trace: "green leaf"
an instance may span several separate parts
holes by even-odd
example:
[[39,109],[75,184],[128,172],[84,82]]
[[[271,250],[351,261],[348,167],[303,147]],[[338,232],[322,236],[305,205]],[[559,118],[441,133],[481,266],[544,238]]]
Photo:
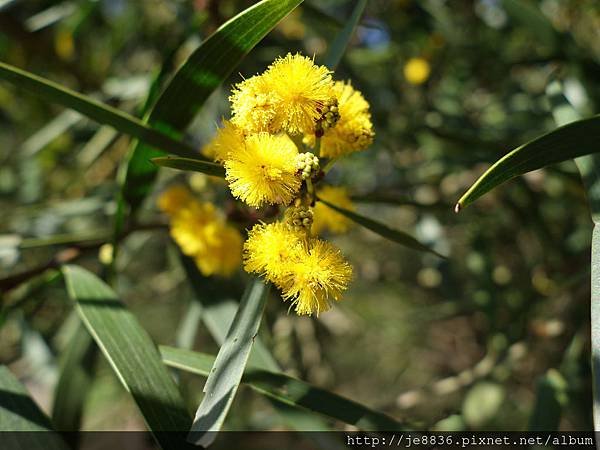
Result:
[[[360,404],[287,375],[249,365],[244,373],[242,383],[246,384],[257,392],[281,404],[287,405],[312,411],[357,427],[362,430],[375,431],[399,431],[407,428],[394,419],[384,414],[370,409]],[[203,376],[209,376],[214,360],[214,356],[166,346],[160,346],[160,352],[166,365]]]
[[135,137],[147,143],[154,148],[177,155],[187,157],[196,155],[196,151],[190,146],[154,129],[138,119],[122,111],[100,102],[92,98],[76,92],[51,81],[4,63],[0,62],[0,78],[29,91],[48,101],[59,104],[77,111],[95,121],[102,124],[109,125],[122,132]]
[[[179,138],[209,96],[233,71],[242,59],[257,43],[261,41],[274,26],[300,4],[303,0],[264,0],[243,11],[224,24],[199,46],[178,70],[168,85],[158,98],[147,119],[151,126]],[[133,212],[139,205],[150,190],[158,169],[149,161],[164,154],[139,142],[132,150],[122,191]],[[195,159],[202,159],[199,153]],[[191,155],[178,155],[188,157]]]
[[188,441],[200,446],[207,447],[213,442],[225,419],[233,401],[246,366],[254,340],[258,332],[268,296],[269,288],[260,280],[256,280],[249,284],[225,340],[218,353],[204,388],[205,395],[198,409],[188,437]]
[[[188,280],[195,294],[195,301],[202,306],[201,318],[208,331],[219,346],[223,344],[236,312],[240,304],[232,299],[232,282],[223,283],[212,277],[205,277],[200,274],[193,260],[180,253],[180,258]],[[280,402],[271,402],[289,428],[299,431],[327,431],[331,429],[318,416],[301,411],[293,411],[288,407],[284,407]],[[267,370],[277,372],[280,368],[278,364],[259,336],[257,336],[249,358],[249,364]]]
[[[592,235],[591,252],[591,353],[593,400],[593,418],[595,431],[600,431],[600,154],[594,154],[589,156],[579,157],[575,161],[585,186],[594,227]],[[545,91],[551,102],[554,120],[559,126],[579,118],[579,113],[564,96],[562,86],[557,82],[552,82]],[[597,143],[596,148],[600,148]]]
[[56,429],[62,431],[78,431],[81,426],[81,418],[86,397],[92,382],[95,363],[98,348],[95,344],[90,334],[82,324],[78,323],[75,331],[69,341],[61,362],[59,378],[55,389],[54,402],[52,412],[52,421]]
[[177,386],[161,360],[158,352],[150,337],[134,316],[117,297],[113,290],[95,275],[78,266],[69,265],[62,268],[70,298],[76,302],[76,309],[86,327],[106,357],[120,381],[136,402],[150,430],[164,450],[186,448],[184,436],[173,432],[187,430],[191,422]]
[[600,115],[589,118],[570,123],[541,136],[513,150],[500,159],[487,170],[470,188],[459,200],[455,208],[457,212],[472,203],[478,198],[504,182],[522,174],[564,161],[585,155],[600,152]]
[[538,379],[536,391],[536,398],[534,408],[530,417],[528,431],[558,431],[563,406],[567,403],[567,398],[568,386],[566,381],[556,369],[551,369]]
[[218,164],[195,159],[168,156],[166,157],[158,157],[151,160],[156,166],[166,167],[180,170],[189,171],[200,172],[208,175],[220,177],[225,177],[225,171],[224,167]]
[[368,0],[358,0],[349,19],[345,24],[343,28],[339,31],[334,40],[329,47],[327,54],[324,60],[324,65],[333,71],[340,62],[352,37],[354,31],[358,24],[367,4]]
[[14,433],[2,433],[2,448],[52,450],[67,450],[68,448],[57,433],[54,433],[49,419],[40,409],[30,396],[26,389],[9,370],[6,366],[0,365],[0,431]]
[[319,201],[360,225],[372,231],[389,240],[409,248],[420,251],[428,252],[442,258],[447,258],[434,250],[423,244],[413,237],[406,233],[398,230],[393,229],[384,224],[378,222],[353,212],[332,204],[325,200],[318,198]]

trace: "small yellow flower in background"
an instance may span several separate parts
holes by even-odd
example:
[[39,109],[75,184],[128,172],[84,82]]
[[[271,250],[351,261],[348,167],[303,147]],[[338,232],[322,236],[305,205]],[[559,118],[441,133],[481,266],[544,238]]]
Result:
[[205,276],[218,275],[227,277],[233,274],[241,264],[243,237],[237,229],[226,223],[225,219],[216,209],[212,203],[200,202],[194,199],[189,191],[184,186],[175,186],[166,191],[159,199],[159,207],[171,217],[170,232],[174,240],[185,254],[193,258],[201,273]]
[[274,133],[285,131],[291,134],[313,133],[317,122],[322,118],[323,106],[336,102],[330,70],[323,66],[315,65],[312,59],[298,54],[293,55],[289,53],[286,57],[277,59],[262,75],[254,76],[236,85],[230,99],[233,116],[232,122],[247,132],[252,133],[263,131]]
[[[371,145],[374,137],[373,127],[368,103],[360,92],[354,89],[351,84],[337,81],[334,87],[338,103],[339,119],[333,127],[326,129],[321,139],[320,155],[324,157],[333,158],[365,149]],[[315,135],[307,135],[304,140],[311,146],[315,146]]]
[[290,263],[294,263],[300,260],[303,254],[301,245],[302,235],[290,229],[286,224],[279,222],[268,224],[257,224],[249,231],[248,238],[244,245],[243,257],[245,271],[264,276],[268,281],[278,284],[284,275],[288,272]]
[[415,85],[419,85],[425,82],[429,78],[430,72],[430,66],[427,60],[423,58],[410,58],[404,66],[404,76],[406,80],[410,83]]
[[260,133],[246,137],[245,145],[230,153],[229,158],[225,161],[226,177],[233,195],[251,206],[259,207],[265,204],[289,204],[298,192],[301,185],[301,180],[296,165],[296,160],[298,153],[297,147],[287,135],[273,135],[266,133]]
[[333,301],[339,301],[343,292],[352,278],[352,268],[333,244],[319,239],[311,239],[309,246],[300,261],[293,263],[280,284],[284,300],[291,300],[297,314],[304,315],[318,314],[331,308]]
[[[343,233],[347,232],[353,222],[345,216],[330,208],[318,200],[313,209],[313,216],[312,233],[316,235],[328,230],[334,233]],[[354,206],[345,187],[323,186],[318,191],[318,197],[344,209],[354,211]]]
[[221,162],[225,160],[231,151],[234,151],[244,146],[244,133],[230,121],[227,120],[223,120],[223,127],[218,128],[216,134],[212,140],[202,148],[202,153],[206,156],[216,161]]
[[179,185],[176,185],[171,187],[160,195],[157,202],[159,209],[171,216],[186,207],[193,199],[193,198],[189,190],[183,186]]

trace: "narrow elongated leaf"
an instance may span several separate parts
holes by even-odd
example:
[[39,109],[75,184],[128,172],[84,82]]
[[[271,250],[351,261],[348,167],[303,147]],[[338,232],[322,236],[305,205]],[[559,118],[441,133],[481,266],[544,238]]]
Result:
[[[357,427],[367,431],[389,431],[406,429],[404,425],[384,414],[370,409],[360,404],[287,375],[262,369],[249,365],[246,370],[242,379],[242,383],[246,384],[254,390],[280,403],[312,411]],[[203,376],[209,376],[214,360],[214,356],[166,346],[160,346],[160,352],[166,365]]]
[[225,171],[224,167],[218,164],[195,159],[176,157],[168,157],[158,157],[151,160],[156,166],[166,167],[180,170],[191,171],[204,173],[208,175],[220,177],[225,177]]
[[398,230],[393,229],[384,224],[375,221],[366,217],[332,204],[322,199],[317,199],[321,202],[360,225],[374,232],[387,239],[409,248],[430,253],[442,258],[447,258],[435,251],[408,234]]
[[[594,225],[591,248],[591,358],[593,389],[593,419],[595,431],[600,431],[600,153],[577,158],[575,161],[585,186],[591,214]],[[563,125],[579,118],[579,113],[568,101],[564,95],[562,87],[559,82],[553,82],[546,88],[546,93],[552,105],[553,118],[558,125]],[[600,148],[597,143],[596,147]]]
[[122,111],[100,102],[92,98],[76,92],[51,81],[4,63],[0,62],[0,79],[4,80],[29,91],[50,102],[54,102],[77,111],[95,121],[102,124],[109,125],[122,132],[135,137],[147,143],[153,148],[158,148],[165,152],[187,157],[196,155],[195,150],[186,144],[175,139],[154,129],[138,119]]
[[569,123],[537,138],[513,150],[500,159],[487,170],[470,188],[459,200],[456,206],[457,211],[467,206],[483,195],[504,182],[522,174],[564,161],[585,155],[600,152],[600,115],[589,118]]
[[343,28],[339,31],[329,48],[323,64],[333,71],[335,69],[341,60],[364,11],[367,4],[368,0],[358,0],[356,3],[351,16],[345,24]]
[[[231,282],[224,286],[214,278],[203,277],[199,272],[194,261],[190,258],[180,254],[182,265],[186,273],[187,278],[196,296],[195,301],[202,305],[201,319],[217,344],[221,347],[225,339],[239,305],[230,295]],[[272,401],[273,406],[288,427],[298,431],[327,431],[331,428],[319,417],[304,411],[292,410],[278,402]],[[280,368],[277,362],[260,337],[258,335],[254,340],[254,344],[249,357],[249,364],[262,369],[277,372]],[[335,444],[331,442],[329,448],[335,448]]]
[[224,343],[220,349],[204,388],[205,395],[197,411],[192,427],[188,436],[188,441],[205,447],[211,444],[214,440],[223,423],[233,401],[246,366],[254,340],[258,332],[269,290],[267,285],[259,280],[254,280],[248,287],[241,301],[239,308],[228,332]]
[[150,337],[133,315],[116,296],[113,290],[95,275],[80,267],[70,265],[64,267],[63,271],[69,295],[76,303],[76,309],[85,325],[109,362],[120,381],[136,402],[149,428],[163,449],[174,449],[187,448],[184,435],[173,432],[187,430],[191,422],[176,384],[161,361],[160,356]]
[[67,446],[58,434],[54,433],[49,419],[39,408],[30,396],[26,389],[9,370],[6,366],[0,365],[0,431],[13,433],[3,433],[1,447],[10,449],[68,450]]
[[52,421],[56,429],[62,431],[76,431],[80,429],[84,403],[91,384],[95,361],[98,348],[95,344],[90,334],[83,324],[79,323],[66,349],[61,363],[59,379],[55,391],[52,413]]
[[[199,46],[179,69],[158,99],[147,117],[147,121],[155,128],[168,133],[177,138],[181,135],[209,96],[232,72],[246,54],[282,19],[300,4],[303,0],[264,0],[243,11],[224,24]],[[134,212],[149,191],[158,169],[150,160],[164,154],[140,142],[133,148],[127,169],[123,190],[126,199]],[[198,155],[197,159],[203,159]]]

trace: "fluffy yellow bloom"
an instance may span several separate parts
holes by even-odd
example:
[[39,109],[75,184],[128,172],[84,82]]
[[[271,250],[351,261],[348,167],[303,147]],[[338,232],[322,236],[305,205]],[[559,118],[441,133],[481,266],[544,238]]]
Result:
[[[325,230],[329,230],[334,233],[346,233],[353,222],[345,216],[330,208],[321,202],[317,202],[313,210],[312,234],[319,234]],[[352,211],[354,210],[354,206],[345,187],[323,186],[317,192],[318,197],[342,208]]]
[[233,116],[231,122],[248,133],[269,132],[275,132],[280,131],[275,128],[275,117],[277,113],[276,107],[277,99],[266,79],[262,76],[257,75],[247,79],[236,85],[229,99],[231,103],[231,108]]
[[407,81],[412,84],[417,85],[424,83],[429,77],[430,73],[430,66],[427,60],[420,58],[410,58],[404,66],[404,76]]
[[218,214],[213,204],[193,201],[176,213],[171,220],[171,235],[181,249],[183,253],[193,258],[202,274],[206,276],[216,275],[229,276],[240,266],[243,239],[238,230],[225,223],[225,219]]
[[217,133],[211,141],[203,147],[202,152],[204,155],[215,160],[216,161],[221,162],[226,159],[230,152],[235,151],[244,145],[244,133],[230,121],[224,119],[223,123],[223,127],[217,129]]
[[[337,97],[340,118],[335,126],[326,129],[321,139],[321,145],[320,152],[321,156],[331,158],[366,149],[373,142],[374,134],[368,103],[360,92],[354,89],[349,82],[335,82],[334,90]],[[310,135],[304,139],[311,146],[315,146],[315,137]]]
[[244,146],[235,151],[230,153],[229,158],[225,161],[226,177],[233,195],[251,206],[259,207],[265,204],[289,204],[300,189],[301,179],[296,168],[297,147],[287,135],[271,135],[267,133],[260,133],[246,137]]
[[312,239],[301,260],[290,265],[289,271],[284,275],[280,283],[284,300],[291,300],[297,314],[304,315],[318,314],[329,309],[334,301],[339,301],[343,292],[352,278],[352,268],[333,244],[317,239]]
[[313,60],[302,55],[289,53],[286,57],[278,59],[272,63],[264,74],[250,78],[237,85],[230,98],[233,115],[232,122],[248,132],[266,131],[272,133],[284,131],[294,134],[314,132],[316,123],[322,118],[324,107],[335,102],[331,72],[326,67],[315,65]]
[[181,185],[174,185],[161,194],[161,195],[158,199],[157,204],[160,210],[169,215],[174,215],[180,210],[186,207],[193,199],[188,189]]
[[243,249],[244,268],[247,272],[254,273],[264,276],[269,281],[278,284],[287,273],[291,264],[300,261],[304,253],[301,234],[293,231],[284,223],[277,222],[269,224],[256,224],[249,233]]

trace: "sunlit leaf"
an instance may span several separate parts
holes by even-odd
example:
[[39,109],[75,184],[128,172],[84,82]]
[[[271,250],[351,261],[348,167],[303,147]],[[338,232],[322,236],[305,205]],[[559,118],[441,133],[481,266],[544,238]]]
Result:
[[188,437],[188,441],[205,447],[211,444],[220,430],[233,401],[246,366],[254,340],[258,332],[269,291],[268,286],[258,279],[248,285],[248,287],[241,301],[236,315],[216,358],[204,388],[205,395],[198,409]]
[[189,428],[191,421],[180,393],[173,379],[162,362],[156,347],[147,333],[140,325],[135,317],[117,297],[113,290],[95,275],[80,267],[71,265],[63,267],[63,271],[70,298],[76,302],[76,309],[89,332],[93,337],[124,387],[131,394],[151,431],[163,449],[176,449],[187,448],[183,434],[166,432],[181,431]]

